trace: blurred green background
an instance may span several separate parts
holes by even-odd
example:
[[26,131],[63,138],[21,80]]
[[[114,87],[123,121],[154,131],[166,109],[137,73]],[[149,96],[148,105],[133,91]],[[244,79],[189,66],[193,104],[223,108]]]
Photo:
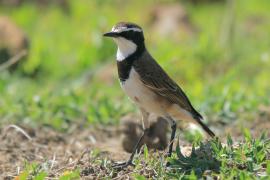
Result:
[[29,43],[29,53],[21,62],[15,70],[0,70],[0,115],[1,123],[26,123],[33,126],[46,125],[62,130],[67,129],[71,123],[77,122],[90,125],[94,123],[111,124],[118,124],[122,116],[131,113],[138,113],[136,108],[123,93],[118,82],[115,61],[116,46],[112,41],[102,37],[103,33],[110,30],[114,24],[120,21],[132,21],[143,27],[148,49],[156,59],[183,88],[195,106],[213,126],[231,125],[236,123],[241,126],[245,126],[247,121],[252,123],[261,116],[260,106],[268,107],[270,103],[270,42],[269,38],[270,30],[270,0],[246,0],[209,2],[207,3],[184,0],[157,1],[151,0],[146,1],[141,0],[133,1],[89,0],[39,2],[35,1],[28,1],[14,5],[8,1],[0,1],[0,16],[7,16],[12,21],[25,33]]

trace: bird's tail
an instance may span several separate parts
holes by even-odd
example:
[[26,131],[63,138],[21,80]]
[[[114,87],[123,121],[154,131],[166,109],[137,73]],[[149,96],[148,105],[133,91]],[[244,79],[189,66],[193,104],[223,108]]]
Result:
[[192,111],[193,117],[203,129],[205,131],[209,134],[207,135],[210,135],[212,138],[216,136],[215,135],[212,131],[213,130],[211,130],[206,126],[208,125],[206,125],[202,122],[203,118],[201,114],[199,113],[193,108],[193,113]]
[[212,138],[216,136],[215,135],[212,130],[209,129],[211,128],[206,127],[208,126],[204,124],[201,120],[201,119],[198,118],[196,119],[197,121],[203,129],[205,131],[209,134]]

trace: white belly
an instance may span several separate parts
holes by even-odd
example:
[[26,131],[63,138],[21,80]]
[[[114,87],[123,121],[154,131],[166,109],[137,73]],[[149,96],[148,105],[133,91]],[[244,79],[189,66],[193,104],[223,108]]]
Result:
[[135,68],[132,68],[128,79],[125,82],[121,83],[121,86],[124,91],[134,103],[138,105],[139,107],[144,109],[145,110],[150,113],[153,113],[157,115],[164,115],[164,110],[163,103],[157,101],[159,100],[159,99],[157,95],[150,90],[142,83],[138,74],[134,69]]

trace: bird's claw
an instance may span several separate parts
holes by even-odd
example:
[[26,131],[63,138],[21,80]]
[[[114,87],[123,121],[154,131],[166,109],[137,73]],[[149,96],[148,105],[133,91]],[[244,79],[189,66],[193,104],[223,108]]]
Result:
[[172,153],[168,152],[167,151],[164,155],[165,158],[170,157],[171,157]]

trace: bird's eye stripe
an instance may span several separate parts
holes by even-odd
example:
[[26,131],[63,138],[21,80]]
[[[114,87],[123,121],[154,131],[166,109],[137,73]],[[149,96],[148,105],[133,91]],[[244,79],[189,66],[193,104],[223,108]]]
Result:
[[119,33],[127,31],[132,31],[130,30],[138,32],[142,32],[143,31],[139,28],[128,28],[124,27],[120,28],[114,28],[113,26],[112,31],[113,32],[118,32]]
[[138,28],[128,28],[123,30],[123,31],[127,31],[134,30],[132,31],[142,32],[142,30]]

